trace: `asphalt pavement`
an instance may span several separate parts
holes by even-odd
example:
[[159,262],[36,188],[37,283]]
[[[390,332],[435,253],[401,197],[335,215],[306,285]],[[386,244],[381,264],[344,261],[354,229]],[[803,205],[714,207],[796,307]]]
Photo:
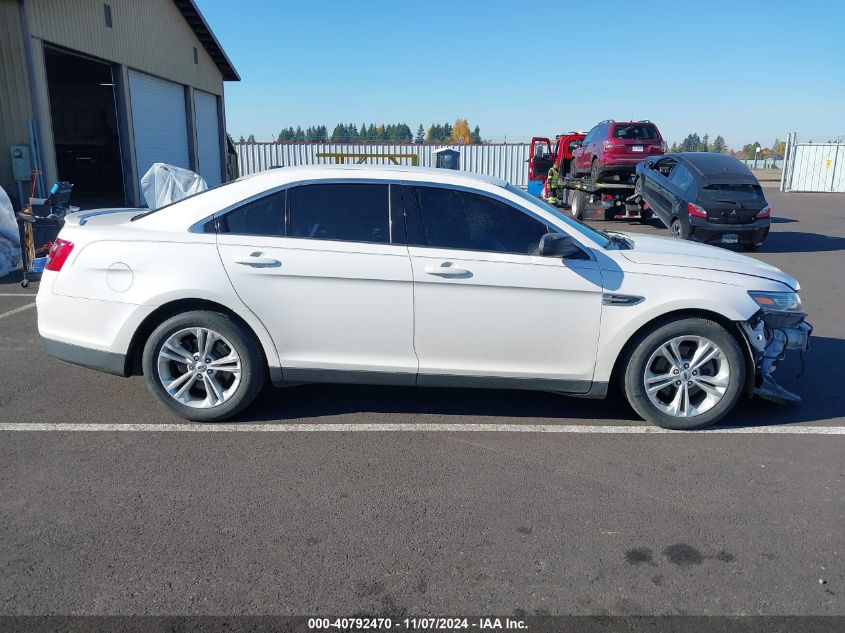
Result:
[[[796,358],[779,368],[778,380],[805,398],[800,405],[782,407],[754,399],[737,406],[718,433],[649,433],[620,397],[593,402],[541,393],[319,385],[265,391],[232,432],[203,432],[168,413],[153,400],[142,378],[123,379],[61,364],[41,352],[32,305],[37,284],[24,291],[10,278],[0,284],[0,423],[45,423],[44,431],[0,431],[0,614],[226,615],[247,614],[335,615],[562,614],[619,615],[845,615],[845,392],[845,325],[842,303],[845,268],[845,196],[767,192],[775,216],[772,233],[757,257],[796,275],[815,332],[802,375]],[[618,230],[666,235],[665,228],[633,222],[613,225]],[[408,423],[427,430],[387,430]]]

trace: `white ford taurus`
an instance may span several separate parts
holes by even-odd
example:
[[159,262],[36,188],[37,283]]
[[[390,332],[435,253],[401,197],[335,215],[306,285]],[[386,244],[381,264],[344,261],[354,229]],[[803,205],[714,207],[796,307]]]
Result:
[[773,382],[772,371],[787,349],[806,349],[811,328],[804,320],[795,279],[775,268],[733,252],[676,240],[596,231],[502,181],[453,171],[412,168],[307,167],[276,169],[246,177],[155,211],[112,209],[71,214],[53,248],[37,297],[39,330],[48,352],[59,359],[120,375],[143,374],[156,397],[184,418],[210,422],[235,416],[252,402],[268,378],[277,386],[315,382],[534,389],[601,399],[616,380],[637,414],[667,428],[693,428],[721,420],[744,393],[788,401],[798,398]]

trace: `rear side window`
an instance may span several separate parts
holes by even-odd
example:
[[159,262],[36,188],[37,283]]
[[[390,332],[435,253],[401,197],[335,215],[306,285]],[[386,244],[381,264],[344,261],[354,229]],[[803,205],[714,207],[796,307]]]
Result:
[[286,191],[281,191],[247,203],[227,213],[220,218],[218,230],[222,233],[279,237],[283,237],[285,233],[285,203]]
[[628,140],[655,140],[660,137],[655,126],[648,124],[616,124],[613,130],[613,138]]
[[318,184],[296,187],[289,190],[289,236],[325,240],[351,241],[377,243],[389,243],[389,186],[385,184]]
[[681,191],[686,191],[693,180],[693,176],[689,169],[688,169],[682,164],[677,164],[670,173],[668,180],[677,186]]
[[540,239],[548,231],[545,224],[507,204],[482,195],[444,188],[415,187],[413,194],[420,217],[423,245],[451,249],[522,254],[537,254]]
[[764,195],[761,186],[750,184],[711,184],[702,188],[701,193],[701,197],[711,200],[724,200],[741,202],[748,201],[764,200]]

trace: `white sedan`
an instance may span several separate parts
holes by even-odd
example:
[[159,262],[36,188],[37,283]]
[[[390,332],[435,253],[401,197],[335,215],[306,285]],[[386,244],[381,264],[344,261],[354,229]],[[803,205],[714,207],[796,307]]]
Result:
[[781,401],[798,399],[771,379],[774,366],[787,349],[806,349],[811,328],[804,320],[796,279],[767,264],[726,250],[669,239],[596,231],[503,181],[454,171],[413,168],[315,167],[274,169],[238,180],[154,211],[111,209],[70,214],[52,250],[37,296],[39,330],[48,353],[65,361],[124,376],[143,373],[156,398],[185,418],[212,422],[237,415],[253,401],[268,378],[275,386],[319,382],[533,389],[591,398],[605,397],[611,384],[618,383],[637,414],[663,428],[688,429],[712,423],[726,415],[742,395],[758,394]]

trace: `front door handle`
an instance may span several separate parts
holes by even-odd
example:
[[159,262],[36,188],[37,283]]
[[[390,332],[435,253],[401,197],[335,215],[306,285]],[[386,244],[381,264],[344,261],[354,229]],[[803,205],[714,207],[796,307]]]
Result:
[[470,271],[462,268],[456,267],[447,262],[438,266],[426,266],[423,271],[428,274],[443,277],[471,277],[472,275]]
[[257,253],[243,256],[238,256],[234,257],[233,261],[238,264],[259,267],[274,267],[282,265],[280,261],[271,257],[262,256],[261,254]]

